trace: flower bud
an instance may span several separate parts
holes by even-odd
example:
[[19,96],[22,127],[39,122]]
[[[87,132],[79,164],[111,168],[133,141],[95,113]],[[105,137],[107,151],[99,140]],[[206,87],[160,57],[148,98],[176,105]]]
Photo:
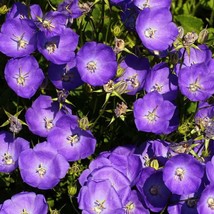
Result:
[[197,33],[193,32],[189,32],[184,36],[183,40],[184,38],[183,45],[186,46],[191,46],[198,38],[198,37]]
[[122,102],[121,104],[117,103],[117,106],[115,110],[114,110],[116,117],[120,117],[122,115],[126,114],[127,109],[127,105],[126,104]]
[[89,122],[87,116],[82,117],[79,121],[79,127],[84,130],[87,130],[89,127]]
[[198,43],[202,44],[206,42],[208,38],[208,34],[209,34],[208,30],[206,28],[202,30],[199,34],[198,39]]
[[119,39],[115,37],[115,43],[114,52],[117,54],[122,51],[124,50],[125,44],[124,40],[120,39]]
[[70,186],[72,185],[68,186],[68,193],[70,196],[74,196],[77,192],[77,187],[75,186]]
[[178,33],[179,33],[177,37],[182,39],[184,35],[184,28],[181,26],[179,26],[178,29]]
[[22,125],[19,120],[16,116],[12,116],[12,114],[9,119],[10,125],[9,130],[14,133],[16,134],[20,132],[22,129]]

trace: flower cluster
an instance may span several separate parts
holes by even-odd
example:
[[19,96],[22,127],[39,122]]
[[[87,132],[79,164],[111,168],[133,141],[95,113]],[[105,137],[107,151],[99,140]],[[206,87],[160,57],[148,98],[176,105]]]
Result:
[[[2,73],[1,77],[0,102],[1,121],[0,128],[0,174],[2,195],[0,199],[0,214],[27,213],[35,214],[60,213],[104,214],[181,213],[213,213],[214,207],[214,123],[214,73],[213,40],[209,33],[214,27],[212,18],[197,18],[193,16],[201,11],[197,8],[210,7],[210,3],[206,3],[202,0],[196,5],[189,1],[153,0],[117,0],[88,2],[75,0],[57,0],[43,1],[38,4],[31,4],[29,0],[14,2],[2,0],[0,4],[0,49]],[[202,28],[208,21],[211,29]]]

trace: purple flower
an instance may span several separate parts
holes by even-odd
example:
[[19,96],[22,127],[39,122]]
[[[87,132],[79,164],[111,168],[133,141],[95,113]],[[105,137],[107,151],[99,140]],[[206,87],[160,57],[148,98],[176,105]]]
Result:
[[30,54],[34,51],[36,50],[37,36],[36,32],[36,28],[34,24],[31,20],[23,19],[9,19],[2,25],[1,29],[0,38],[1,43],[0,44],[0,51],[6,55],[10,57],[22,57],[26,56]]
[[194,64],[191,66],[182,68],[179,72],[178,79],[178,83],[182,94],[184,95],[192,101],[203,101],[211,97],[214,92],[214,74],[212,71],[212,67],[208,67],[205,63],[202,63],[198,64]]
[[86,158],[94,153],[96,144],[96,140],[93,136],[91,132],[88,130],[83,130],[78,126],[77,117],[72,115],[64,115],[56,122],[55,126],[49,133],[47,138],[51,145],[61,154],[69,161],[75,161]]
[[29,142],[25,140],[22,138],[13,139],[13,135],[11,133],[3,131],[1,131],[0,134],[0,155],[1,159],[0,164],[0,172],[9,173],[16,169],[18,166],[18,159],[21,152],[27,149],[29,149]]
[[205,213],[210,214],[214,213],[213,209],[214,199],[214,187],[213,183],[209,185],[204,189],[204,191],[202,193],[197,205],[197,209],[198,213]]
[[47,214],[48,212],[48,205],[45,198],[42,194],[37,194],[37,195],[33,192],[22,192],[12,196],[12,198],[5,201],[4,202],[1,208],[0,213],[5,214],[29,213],[36,214]]
[[58,11],[63,13],[69,18],[67,19],[77,18],[81,16],[82,14],[81,8],[80,10],[78,3],[80,2],[77,0],[64,0],[62,3],[58,4],[57,12]]
[[56,35],[61,34],[66,27],[67,23],[67,17],[63,14],[57,11],[49,11],[43,16],[36,16],[35,24],[36,24],[40,31],[45,32],[45,35]]
[[56,35],[47,35],[43,32],[39,32],[38,35],[38,49],[40,53],[42,53],[45,58],[55,64],[65,64],[69,62],[73,59],[73,53],[77,46],[78,42],[78,36],[74,31],[69,28],[65,28],[60,34]]
[[82,187],[79,192],[78,197],[79,208],[84,211],[87,211],[84,213],[104,213],[109,214],[111,213],[124,214],[124,210],[122,208],[122,204],[120,199],[117,193],[109,180],[105,180],[95,181],[91,180],[87,185]]
[[5,78],[10,88],[19,96],[23,98],[30,98],[35,94],[39,87],[42,83],[44,79],[44,75],[42,71],[39,67],[39,65],[35,58],[32,56],[28,56],[18,59],[12,59],[7,62],[4,72]]
[[26,111],[25,117],[28,127],[32,133],[42,137],[47,137],[47,136],[51,129],[55,126],[56,122],[59,118],[65,114],[65,112],[64,111],[59,109],[59,103],[51,100],[53,99],[49,96],[44,95],[40,95],[33,103],[31,107]]
[[112,48],[106,45],[101,43],[92,42],[88,42],[84,44],[84,45],[79,51],[77,54],[77,68],[83,81],[93,86],[101,86],[105,84],[115,76],[117,68],[116,56]]
[[163,179],[163,175],[162,171],[156,171],[152,168],[145,168],[141,173],[139,181],[137,184],[137,187],[146,205],[151,211],[155,212],[159,212],[166,206],[168,201],[170,197],[171,192],[169,190],[165,185]]
[[[69,64],[60,65],[56,65],[51,63],[49,66],[48,71],[48,76],[49,78],[56,88],[60,89],[64,89],[69,91],[78,87],[83,84],[78,71],[76,67],[75,67],[76,63],[74,63],[75,65],[70,66]],[[76,61],[74,58],[73,61]]]
[[170,121],[172,118],[174,114],[176,108],[172,103],[168,101],[163,99],[162,94],[161,96],[158,92],[154,91],[147,94],[142,98],[137,99],[134,104],[134,114],[135,122],[136,126],[139,131],[151,132],[156,134],[167,133],[170,125]]
[[20,2],[17,2],[13,4],[11,8],[6,15],[6,20],[11,19],[28,19],[28,9],[26,5]]
[[163,170],[163,179],[166,185],[172,193],[180,195],[193,193],[198,190],[199,187],[201,183],[202,178],[204,174],[204,168],[201,163],[194,158],[190,155],[186,154],[179,154],[175,156],[174,156],[167,161]]
[[132,95],[134,95],[143,88],[145,80],[147,75],[147,71],[149,70],[149,64],[148,59],[144,58],[138,58],[133,55],[129,55],[120,63],[120,67],[123,71],[122,75],[118,78],[117,78],[116,82],[122,81],[126,81],[127,85],[127,94]]
[[134,0],[134,3],[138,8],[142,10],[146,8],[148,8],[152,9],[156,7],[160,9],[161,8],[167,8],[169,9],[171,4],[171,0],[164,0],[160,1],[152,0]]
[[164,99],[171,100],[171,101],[175,99],[176,99],[178,91],[177,82],[177,77],[173,74],[171,74],[169,68],[166,63],[159,63],[153,67],[151,71],[148,72],[145,85],[145,88],[147,92],[148,93],[152,91],[156,91],[161,94],[162,94]]
[[69,164],[62,155],[61,155],[48,143],[45,142],[37,144],[33,149],[28,149],[22,152],[19,158],[18,163],[20,171],[21,176],[24,182],[31,186],[36,187],[40,189],[51,189],[59,183],[61,178],[65,177],[66,174],[69,168]]
[[168,48],[173,42],[176,38],[178,34],[178,31],[176,26],[172,21],[172,16],[168,8],[154,8],[152,9],[146,8],[142,11],[141,11],[137,18],[136,23],[136,30],[144,46],[149,49],[152,50],[162,51],[168,49]]

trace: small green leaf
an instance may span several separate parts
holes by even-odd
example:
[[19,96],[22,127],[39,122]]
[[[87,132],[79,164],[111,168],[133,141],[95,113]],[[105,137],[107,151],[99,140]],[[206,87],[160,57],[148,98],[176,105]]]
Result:
[[199,33],[203,27],[203,23],[202,19],[194,17],[195,16],[187,15],[177,15],[176,17],[175,15],[175,20],[180,23],[180,25],[184,28],[185,32],[185,33],[190,32],[194,32]]

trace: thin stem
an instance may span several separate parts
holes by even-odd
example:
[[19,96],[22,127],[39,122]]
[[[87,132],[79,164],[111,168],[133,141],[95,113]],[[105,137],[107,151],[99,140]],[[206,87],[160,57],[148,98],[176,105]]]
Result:
[[72,198],[73,200],[73,197],[69,195],[70,201],[72,206],[74,210],[77,214],[80,214],[78,210],[76,208],[74,204]]

